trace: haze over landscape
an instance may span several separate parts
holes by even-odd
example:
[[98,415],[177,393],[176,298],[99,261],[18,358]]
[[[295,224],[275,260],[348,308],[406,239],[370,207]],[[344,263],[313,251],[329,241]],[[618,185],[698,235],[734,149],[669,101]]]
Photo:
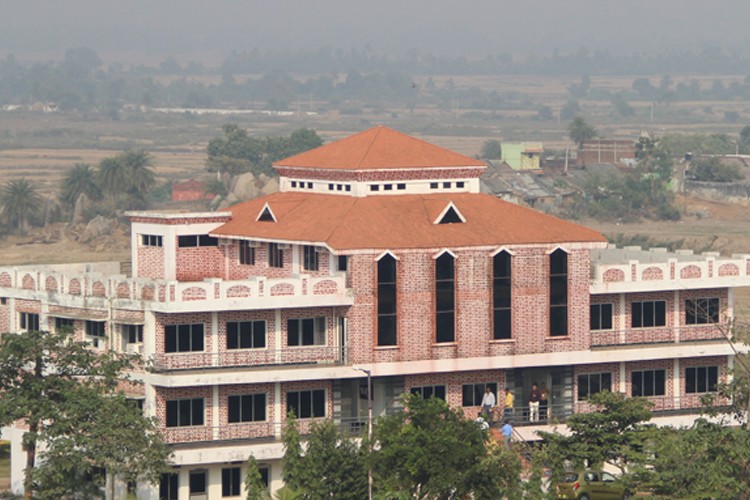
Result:
[[747,54],[749,37],[745,24],[750,15],[750,3],[740,0],[709,2],[698,0],[633,1],[621,2],[591,0],[469,1],[432,0],[360,2],[341,0],[224,1],[208,2],[201,0],[163,1],[134,0],[126,2],[87,0],[52,1],[30,0],[5,0],[0,7],[0,52],[44,59],[60,59],[66,48],[85,46],[93,48],[107,60],[133,60],[136,53],[141,60],[172,54],[195,59],[224,57],[229,51],[258,49],[367,48],[380,52],[400,53],[414,48],[420,52],[472,57],[493,53],[510,53],[517,56],[555,51],[600,50],[623,54],[646,52],[701,50],[712,46]]

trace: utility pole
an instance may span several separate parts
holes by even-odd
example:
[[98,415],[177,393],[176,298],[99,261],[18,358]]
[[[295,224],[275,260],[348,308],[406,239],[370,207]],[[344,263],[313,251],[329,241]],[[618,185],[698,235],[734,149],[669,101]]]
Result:
[[354,370],[362,372],[367,375],[367,389],[368,411],[368,447],[369,451],[368,458],[368,500],[372,500],[373,496],[373,479],[371,459],[372,459],[372,394],[371,377],[372,373],[370,369],[366,369],[357,367],[353,367]]

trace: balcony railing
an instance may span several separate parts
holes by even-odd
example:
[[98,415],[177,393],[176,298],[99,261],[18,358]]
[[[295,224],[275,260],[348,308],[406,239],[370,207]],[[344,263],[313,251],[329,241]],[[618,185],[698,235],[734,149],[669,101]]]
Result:
[[157,372],[165,372],[217,368],[232,368],[236,367],[251,368],[260,368],[272,366],[305,365],[319,364],[336,365],[346,364],[348,359],[348,347],[312,346],[278,349],[250,349],[234,351],[226,351],[217,353],[205,352],[173,353],[161,353],[153,356],[152,371]]
[[661,327],[621,330],[591,330],[591,343],[592,347],[656,344],[661,343],[693,342],[723,340],[727,338],[727,328],[720,325],[696,325],[670,328],[666,327]]
[[[262,421],[264,422],[252,422],[228,424],[220,426],[192,426],[163,428],[162,432],[167,443],[173,444],[223,441],[227,442],[234,441],[275,441],[281,439],[286,423],[278,422]],[[334,422],[344,434],[357,437],[367,432],[367,417],[335,418]],[[302,435],[309,434],[312,424],[324,420],[322,417],[318,419],[298,419],[299,430]]]

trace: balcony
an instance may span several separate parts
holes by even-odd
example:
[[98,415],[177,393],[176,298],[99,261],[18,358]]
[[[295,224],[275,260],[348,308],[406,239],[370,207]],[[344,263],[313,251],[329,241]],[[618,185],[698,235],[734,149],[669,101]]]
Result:
[[750,255],[735,255],[724,257],[712,251],[697,256],[688,250],[679,250],[670,254],[665,248],[654,248],[644,251],[640,247],[610,248],[592,251],[591,284],[590,288],[591,294],[620,293],[643,291],[678,290],[746,286],[750,285]]
[[[218,426],[196,426],[163,428],[162,432],[167,443],[172,444],[203,443],[210,442],[214,443],[219,442],[225,443],[254,441],[263,442],[271,442],[280,440],[286,423],[278,422],[264,421],[262,422],[253,422],[229,424]],[[367,432],[367,417],[340,418],[335,420],[341,431],[348,435],[355,436],[360,436]],[[309,434],[312,423],[323,419],[300,419],[298,422],[300,433],[304,435]]]
[[215,353],[205,352],[173,353],[161,353],[154,355],[151,370],[157,373],[193,370],[233,368],[262,368],[284,366],[337,365],[348,364],[348,347],[311,346],[309,347],[295,347],[279,349],[250,349]]
[[620,330],[599,330],[591,331],[591,347],[636,346],[655,344],[727,340],[727,327],[722,325],[696,325],[671,328],[651,328]]
[[285,278],[269,278],[257,276],[242,280],[206,279],[202,281],[188,282],[173,280],[157,280],[146,278],[129,278],[119,274],[119,263],[103,263],[86,267],[81,265],[27,266],[0,268],[0,288],[14,289],[13,297],[42,300],[55,305],[104,311],[111,309],[144,309],[159,312],[186,312],[261,309],[290,307],[343,306],[353,305],[352,293],[346,286],[346,273],[339,273],[329,276],[313,276],[301,274]]

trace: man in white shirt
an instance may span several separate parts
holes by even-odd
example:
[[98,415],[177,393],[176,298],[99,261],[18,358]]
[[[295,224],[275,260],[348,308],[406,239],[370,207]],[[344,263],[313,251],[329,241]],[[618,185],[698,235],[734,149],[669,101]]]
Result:
[[492,410],[496,403],[495,395],[492,393],[491,388],[487,386],[484,393],[482,401],[482,413],[485,419],[489,422],[491,421]]

